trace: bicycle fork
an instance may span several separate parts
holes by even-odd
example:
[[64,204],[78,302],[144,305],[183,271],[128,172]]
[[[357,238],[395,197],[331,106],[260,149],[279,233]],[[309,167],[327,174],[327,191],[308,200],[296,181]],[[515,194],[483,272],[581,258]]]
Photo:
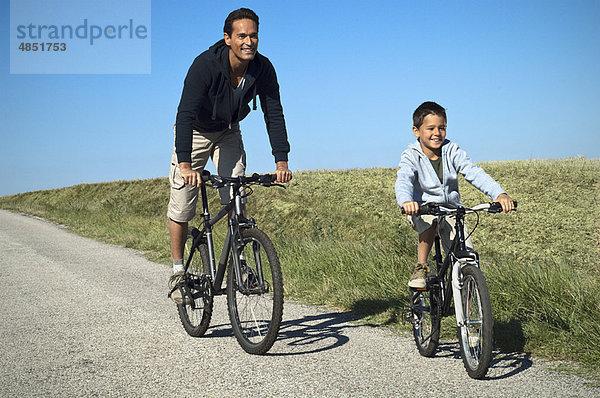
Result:
[[[457,325],[460,329],[461,333],[465,333],[465,315],[463,311],[463,300],[462,295],[463,281],[462,268],[467,265],[472,264],[478,267],[478,263],[474,258],[466,257],[457,258],[452,252],[451,257],[454,261],[452,263],[452,278],[451,282],[454,302],[455,313]],[[457,210],[456,221],[456,234],[455,238],[456,246],[456,250],[461,253],[467,252],[467,248],[465,244],[465,237],[463,220],[465,215],[465,209],[461,207]]]
[[244,248],[240,230],[236,220],[230,217],[229,222],[229,233],[231,245],[231,253],[233,264],[234,269],[230,270],[230,272],[234,272],[236,283],[238,287],[243,287],[243,279],[242,275],[244,271],[242,265],[245,260],[243,252]]
[[[462,290],[464,283],[462,272],[462,268],[468,265],[478,266],[477,262],[471,258],[456,258],[453,264],[452,273],[452,287],[455,311],[457,326],[464,331],[464,326],[466,326],[463,302]],[[465,298],[469,301],[469,296]]]
[[451,282],[453,294],[455,313],[456,318],[457,326],[462,328],[464,325],[465,317],[464,317],[462,301],[462,295],[463,279],[461,270],[464,265],[466,261],[463,259],[458,259],[453,263],[452,270],[452,282]]
[[[253,241],[250,246],[252,249],[251,253],[244,252],[245,245],[242,238],[240,225],[238,220],[230,220],[231,248],[233,263],[236,283],[241,293],[246,294],[258,293],[261,294],[268,291],[263,275],[261,249],[260,243]],[[244,220],[245,224],[254,225],[251,220]],[[250,255],[252,258],[246,258],[246,255]],[[247,261],[251,261],[250,266]]]

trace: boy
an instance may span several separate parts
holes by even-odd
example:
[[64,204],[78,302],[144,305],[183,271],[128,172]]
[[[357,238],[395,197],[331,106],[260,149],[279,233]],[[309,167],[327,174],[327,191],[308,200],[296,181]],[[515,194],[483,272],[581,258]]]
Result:
[[[418,258],[408,285],[412,288],[426,288],[425,278],[429,271],[428,258],[435,236],[435,229],[439,218],[430,215],[418,216],[419,203],[436,203],[456,206],[460,204],[460,196],[458,186],[458,173],[462,174],[466,180],[496,202],[500,203],[504,212],[514,211],[514,203],[510,196],[505,193],[501,186],[472,161],[456,144],[446,139],[446,127],[447,121],[445,109],[434,102],[424,102],[413,112],[413,132],[418,141],[410,145],[402,154],[395,186],[397,201],[408,216],[411,225],[419,235],[418,248]],[[453,225],[444,219],[439,219],[439,231],[444,249],[448,253],[454,234]],[[470,239],[466,242],[468,247],[473,248]]]

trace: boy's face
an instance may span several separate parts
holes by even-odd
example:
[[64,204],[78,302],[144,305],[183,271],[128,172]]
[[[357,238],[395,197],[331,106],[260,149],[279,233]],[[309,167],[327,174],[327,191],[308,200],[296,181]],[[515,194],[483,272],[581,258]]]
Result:
[[421,147],[427,157],[435,159],[441,155],[441,148],[446,136],[446,122],[444,118],[435,114],[430,114],[424,117],[422,125],[418,128],[413,125],[413,133],[419,139]]

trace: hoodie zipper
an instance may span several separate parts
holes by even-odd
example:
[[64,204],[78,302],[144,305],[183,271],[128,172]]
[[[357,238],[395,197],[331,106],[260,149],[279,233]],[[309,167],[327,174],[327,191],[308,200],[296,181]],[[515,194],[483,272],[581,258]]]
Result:
[[[221,68],[221,72],[224,78],[220,80],[217,92],[216,91],[215,98],[213,107],[212,118],[210,118],[214,121],[216,120],[217,112],[217,105],[219,94],[223,88],[223,84],[225,83],[229,86],[230,112],[230,116],[229,129],[231,129],[233,124],[233,111],[234,107],[233,94],[233,88],[231,84],[231,79],[229,75],[228,70],[224,72],[224,68]],[[257,91],[256,82],[253,82],[253,104],[252,109],[257,111],[257,99],[256,101]],[[238,115],[240,110],[244,95],[242,94],[240,97],[238,105]]]
[[[444,203],[448,203],[448,199],[445,188],[446,173],[442,172],[442,182],[439,182],[439,178],[437,178],[437,174],[433,168],[430,160],[423,152],[420,147],[420,142],[416,148],[415,148],[418,154],[420,159],[425,159],[427,160],[423,163],[427,163],[425,167],[429,168],[429,173],[436,176],[435,181],[439,183],[441,188],[442,194],[444,201]],[[445,168],[445,162],[444,149],[442,146],[442,155],[441,153],[442,161],[442,170],[446,169]]]

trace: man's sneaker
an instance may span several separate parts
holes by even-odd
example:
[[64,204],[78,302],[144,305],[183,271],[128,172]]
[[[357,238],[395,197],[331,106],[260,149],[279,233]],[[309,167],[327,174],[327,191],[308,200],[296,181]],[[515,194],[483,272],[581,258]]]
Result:
[[191,298],[187,288],[184,283],[184,271],[180,271],[173,274],[169,279],[168,285],[170,290],[169,297],[178,304],[186,305],[191,303]]
[[422,289],[426,288],[426,276],[429,271],[429,267],[428,263],[421,264],[417,263],[413,269],[413,273],[408,283],[408,287],[416,289]]

